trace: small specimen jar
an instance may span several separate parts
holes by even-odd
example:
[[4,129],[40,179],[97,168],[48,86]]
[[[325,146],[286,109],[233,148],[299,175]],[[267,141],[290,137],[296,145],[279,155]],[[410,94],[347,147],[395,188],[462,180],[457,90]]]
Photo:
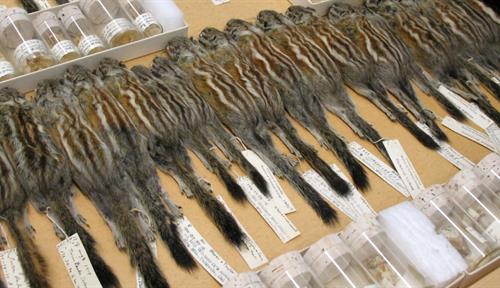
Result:
[[269,287],[278,288],[321,288],[323,287],[317,279],[316,276],[309,266],[307,266],[299,252],[293,251],[282,255],[272,260],[264,270],[260,272],[260,277]]
[[33,23],[38,33],[45,42],[51,51],[55,59],[59,62],[65,62],[79,58],[80,56],[78,49],[72,41],[68,39],[61,24],[53,12],[43,12],[34,19]]
[[246,272],[244,273],[240,273],[234,277],[224,283],[223,288],[267,288],[267,287],[257,274],[254,272]]
[[0,38],[1,40],[18,69],[24,73],[28,73],[48,67],[54,64],[54,60],[43,41],[37,38],[35,30],[28,16],[26,11],[20,8],[11,8],[0,11]]
[[421,276],[406,257],[389,238],[383,230],[379,223],[373,218],[366,218],[357,222],[353,222],[344,229],[340,235],[346,244],[355,252],[354,257],[366,268],[368,272],[381,287],[423,287],[427,285]]
[[476,174],[481,178],[483,184],[489,188],[496,196],[500,197],[500,156],[496,153],[491,153],[480,161],[474,170]]
[[0,82],[6,80],[7,80],[15,76],[15,70],[13,66],[7,59],[0,47]]
[[456,174],[447,185],[450,195],[465,212],[481,226],[490,237],[497,242],[497,246],[500,246],[500,210],[492,200],[492,192],[487,188],[481,182],[473,172],[469,170],[464,170]]
[[350,250],[337,234],[332,234],[321,239],[312,245],[304,254],[304,260],[315,273],[320,281],[326,288],[345,287],[351,288],[362,287],[377,287],[376,283],[371,277],[366,270],[353,256]]
[[464,212],[450,197],[446,189],[443,185],[433,185],[422,191],[412,203],[429,218],[431,222],[435,225],[436,233],[444,236],[465,260],[470,267],[475,267],[484,257],[490,253],[494,244],[493,240],[486,235],[484,231],[478,223]]
[[137,0],[119,0],[121,6],[125,12],[139,30],[141,32],[146,36],[149,37],[162,33],[163,29],[161,25],[152,14],[145,9],[141,1]]
[[94,30],[88,20],[78,6],[70,5],[61,9],[58,13],[58,17],[63,24],[68,34],[72,38],[73,42],[77,44],[80,51],[85,56],[100,52],[105,50],[105,45]]
[[141,38],[141,34],[137,29],[126,17],[120,7],[118,1],[114,0],[82,0],[80,3],[80,7],[84,13],[92,23],[96,25],[101,34],[104,39],[110,46],[115,47],[139,40]]

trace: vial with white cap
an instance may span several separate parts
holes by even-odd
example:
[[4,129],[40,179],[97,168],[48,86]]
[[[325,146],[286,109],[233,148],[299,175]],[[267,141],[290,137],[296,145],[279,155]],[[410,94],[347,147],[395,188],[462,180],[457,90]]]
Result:
[[474,267],[493,250],[494,242],[484,231],[478,223],[464,212],[451,198],[444,185],[432,185],[420,193],[412,202],[422,213],[424,213],[435,226],[436,233],[444,236],[465,260],[469,267]]
[[78,7],[74,5],[68,5],[59,10],[58,17],[66,29],[73,42],[77,44],[80,51],[85,56],[100,52],[105,50],[105,44],[99,37],[86,17]]
[[43,41],[38,38],[34,27],[30,20],[26,11],[20,8],[11,8],[0,11],[0,39],[10,57],[20,72],[24,73],[28,73],[49,67],[54,64],[54,60]]
[[89,20],[96,26],[102,37],[110,46],[115,47],[139,40],[142,36],[138,30],[129,20],[121,8],[117,0],[80,0],[80,7]]
[[491,190],[496,196],[500,197],[500,156],[496,153],[491,153],[481,160],[475,168],[474,171],[481,179],[483,184]]
[[321,288],[324,286],[317,280],[316,276],[309,266],[305,263],[299,252],[293,251],[282,255],[272,260],[266,268],[260,272],[259,276],[269,287],[278,288]]
[[422,276],[417,271],[406,257],[389,238],[375,218],[369,217],[350,223],[340,234],[341,239],[355,252],[354,257],[366,268],[368,272],[381,287],[425,287],[426,284]]
[[257,274],[258,273],[252,272],[243,272],[245,273],[240,273],[223,284],[223,288],[267,288],[267,287]]
[[146,10],[140,0],[119,0],[121,6],[125,12],[139,30],[141,32],[146,36],[149,37],[162,33],[163,29],[160,23],[156,19],[153,14]]
[[304,260],[315,273],[322,284],[327,288],[343,287],[352,288],[378,287],[374,279],[373,280],[364,267],[356,260],[347,246],[337,234],[331,234],[321,239],[309,247],[303,255]]
[[45,42],[49,49],[51,50],[52,54],[56,60],[61,63],[73,60],[79,58],[80,56],[78,49],[72,41],[68,39],[61,24],[53,12],[42,12],[32,21],[38,33]]
[[463,170],[458,173],[448,182],[447,187],[452,198],[466,213],[480,225],[491,238],[497,242],[498,246],[500,246],[500,210],[492,200],[492,193],[471,170]]

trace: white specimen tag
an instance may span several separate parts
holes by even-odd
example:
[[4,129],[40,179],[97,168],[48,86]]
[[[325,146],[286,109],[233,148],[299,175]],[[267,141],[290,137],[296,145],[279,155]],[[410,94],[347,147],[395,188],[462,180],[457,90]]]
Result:
[[264,219],[284,244],[301,234],[294,225],[280,210],[275,202],[263,195],[259,191],[252,181],[247,177],[240,177],[238,180],[238,184],[242,187],[246,194],[250,203]]
[[210,245],[199,233],[185,216],[178,221],[178,228],[182,241],[185,243],[186,247],[209,274],[222,285],[222,284],[233,277],[237,274],[235,271]]
[[273,200],[283,214],[288,214],[296,211],[296,209],[285,193],[272,171],[257,154],[250,150],[246,150],[241,152],[244,157],[249,161],[264,178],[268,184],[269,190]]
[[24,64],[28,58],[32,56],[34,54],[40,54],[47,53],[46,47],[42,41],[37,39],[31,39],[33,40],[29,40],[25,41],[16,48],[14,52],[14,58],[16,59],[16,63]]
[[17,249],[9,249],[11,250],[0,251],[0,261],[5,279],[5,283],[8,288],[28,288],[30,287],[27,279],[21,266],[18,256]]
[[87,55],[91,54],[93,50],[97,48],[101,48],[104,49],[104,45],[100,38],[98,36],[94,35],[88,35],[83,37],[80,41],[78,45],[79,50],[81,51],[83,55]]
[[411,161],[405,152],[402,146],[398,140],[385,140],[383,143],[397,171],[411,196],[414,198],[425,188],[420,178]]
[[144,13],[135,18],[134,23],[135,26],[138,27],[141,32],[144,33],[146,29],[152,25],[156,25],[161,26],[156,20],[152,14],[153,13],[147,12],[145,13]]
[[354,157],[366,166],[387,183],[399,192],[406,197],[409,197],[410,195],[407,190],[405,185],[398,173],[388,165],[374,155],[365,148],[356,142],[352,142],[349,144],[349,148]]
[[430,128],[426,125],[421,123],[417,123],[417,126],[429,135],[435,142],[439,144],[440,148],[437,152],[444,158],[452,164],[458,168],[462,170],[472,168],[474,167],[474,163],[467,158],[447,143],[439,140],[432,135]]
[[0,60],[0,78],[1,78],[8,75],[12,75],[16,72],[15,71],[11,63],[7,61]]
[[328,200],[354,221],[366,216],[367,215],[374,216],[377,214],[357,189],[349,182],[347,178],[334,163],[330,167],[342,178],[348,182],[351,193],[347,196],[339,196],[316,171],[312,170],[307,171],[303,176],[306,181],[327,200]]
[[73,283],[74,287],[79,288],[94,288],[102,287],[97,277],[87,254],[78,234],[73,234],[73,235],[62,241],[56,246],[59,253],[65,265],[69,275]]
[[468,125],[459,122],[453,118],[447,116],[441,121],[444,126],[461,135],[495,152],[495,147],[489,138],[486,134],[473,128]]
[[215,5],[219,5],[230,2],[230,0],[212,0],[213,4]]
[[461,111],[463,112],[466,117],[480,127],[486,129],[491,123],[491,119],[487,118],[484,118],[484,115],[477,113],[477,112],[470,103],[455,93],[451,91],[443,85],[438,86],[439,93],[440,92]]
[[[137,270],[136,273],[136,287],[139,288],[147,288],[145,282],[144,284],[144,279],[141,273]],[[152,252],[155,257],[157,257],[157,246],[156,242],[151,242],[149,245]]]
[[135,30],[135,27],[128,19],[124,18],[117,18],[108,23],[103,29],[102,32],[104,38],[111,46],[113,38],[119,34],[124,32],[125,31]]
[[78,53],[77,47],[74,45],[72,41],[68,40],[62,40],[54,45],[51,49],[52,54],[54,55],[57,61],[59,61],[68,54],[73,53]]
[[495,122],[494,121],[482,111],[476,103],[470,103],[471,106],[473,111],[477,114],[479,118],[483,120],[485,122],[484,126],[480,126],[481,128],[486,129],[491,125]]
[[[250,235],[247,231],[235,217],[238,225],[245,234],[247,236],[244,240],[244,245],[241,247],[236,247],[236,248],[247,264],[250,269],[254,269],[268,262],[268,260],[261,249],[255,241]],[[229,213],[234,216],[233,212],[229,208],[227,204],[219,194],[216,199],[221,202]]]
[[493,124],[489,126],[486,130],[487,133],[491,141],[495,148],[496,153],[499,153],[500,155],[500,127],[493,123]]

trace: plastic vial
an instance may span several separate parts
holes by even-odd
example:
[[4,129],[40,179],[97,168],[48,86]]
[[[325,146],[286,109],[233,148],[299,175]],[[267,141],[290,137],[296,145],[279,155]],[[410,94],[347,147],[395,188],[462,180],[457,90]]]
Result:
[[327,288],[331,288],[344,287],[348,288],[367,287],[377,287],[376,283],[371,277],[366,270],[353,256],[350,250],[337,234],[332,234],[321,239],[312,245],[304,254],[304,260],[315,273],[322,284]]
[[422,287],[426,286],[422,276],[416,270],[406,257],[388,237],[378,222],[373,218],[366,218],[357,222],[353,222],[344,229],[340,235],[346,244],[355,252],[354,257],[366,268],[368,272],[381,287],[404,287],[408,288],[415,287]]
[[246,272],[244,273],[240,273],[234,277],[224,283],[223,288],[267,288],[267,287],[257,274],[254,272]]
[[0,82],[6,80],[7,80],[15,76],[15,70],[13,66],[7,59],[3,53],[1,49],[0,50]]
[[105,45],[94,30],[88,20],[78,6],[70,5],[61,9],[58,13],[58,17],[65,27],[68,34],[71,38],[73,42],[77,44],[80,51],[85,56],[100,52],[105,50]]
[[54,64],[54,60],[42,40],[38,39],[34,28],[28,16],[26,11],[20,8],[11,8],[0,11],[0,38],[5,47],[18,68],[18,69],[24,73],[28,73],[48,67]]
[[299,252],[293,251],[282,255],[272,260],[266,268],[259,274],[261,278],[269,287],[278,288],[322,288],[323,286],[317,279],[315,274],[305,262]]
[[480,161],[474,170],[477,176],[481,178],[483,184],[489,188],[496,196],[500,197],[500,155],[495,153],[491,153]]
[[114,0],[82,0],[80,3],[80,7],[91,22],[97,26],[103,38],[110,46],[115,47],[139,40],[141,38],[141,34],[137,29],[126,17],[127,17],[120,8],[118,1]]
[[59,63],[65,62],[79,58],[80,56],[78,49],[72,41],[68,39],[61,24],[53,12],[43,12],[34,19],[33,24],[41,37],[45,42],[51,51],[53,56]]
[[162,33],[163,29],[161,25],[152,14],[145,9],[141,1],[137,0],[119,0],[120,4],[123,9],[139,30],[141,32],[146,36],[149,37]]
[[412,203],[429,218],[431,222],[435,225],[436,233],[444,236],[465,260],[470,267],[474,267],[487,255],[491,252],[494,244],[493,240],[484,233],[484,231],[477,222],[465,213],[449,196],[446,189],[443,185],[434,185],[421,192],[418,196]]
[[497,242],[497,246],[500,246],[500,210],[492,200],[492,192],[487,188],[481,182],[473,172],[469,170],[465,170],[458,173],[451,179],[447,186],[448,189],[454,200],[466,213],[480,225],[491,238]]

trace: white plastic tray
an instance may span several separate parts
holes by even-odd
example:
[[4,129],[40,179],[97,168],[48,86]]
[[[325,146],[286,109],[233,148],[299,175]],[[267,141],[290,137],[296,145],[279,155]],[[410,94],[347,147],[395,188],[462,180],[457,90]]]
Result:
[[303,6],[310,7],[315,9],[318,16],[323,16],[327,14],[330,7],[332,3],[337,2],[341,2],[348,3],[352,5],[361,5],[363,2],[363,0],[332,0],[316,1],[314,2],[310,0],[288,0],[294,5],[298,5]]
[[[82,57],[71,61],[59,64],[31,73],[18,76],[0,83],[0,89],[7,86],[15,88],[21,92],[24,93],[34,90],[38,82],[42,80],[60,77],[69,66],[76,64],[82,65],[92,69],[96,67],[103,58],[110,57],[124,61],[136,58],[155,52],[162,50],[165,46],[168,40],[177,36],[187,36],[188,30],[188,26],[184,21],[184,26],[173,30],[167,31],[149,38],[142,39],[138,41],[117,47],[108,49],[104,51],[91,55]],[[78,1],[45,10],[43,11],[52,11],[56,13],[63,7],[67,5],[78,5]],[[39,12],[28,14],[32,20]]]

